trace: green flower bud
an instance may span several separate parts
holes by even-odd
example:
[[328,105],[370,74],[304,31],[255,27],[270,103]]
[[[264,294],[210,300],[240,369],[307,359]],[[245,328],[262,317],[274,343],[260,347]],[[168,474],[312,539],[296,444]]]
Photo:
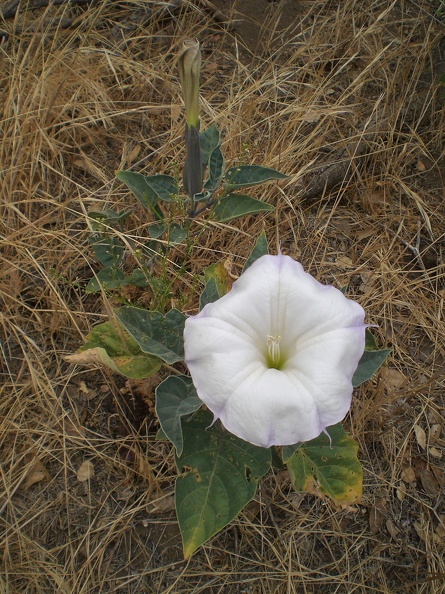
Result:
[[194,127],[199,130],[199,82],[201,62],[201,55],[199,42],[191,40],[185,40],[183,46],[178,58],[178,67],[180,80],[182,88],[185,105],[186,115],[186,122],[189,127]]

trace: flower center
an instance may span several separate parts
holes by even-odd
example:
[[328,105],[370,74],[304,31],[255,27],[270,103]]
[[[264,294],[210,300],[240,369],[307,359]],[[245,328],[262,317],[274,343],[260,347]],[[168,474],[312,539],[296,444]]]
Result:
[[280,369],[281,365],[281,361],[280,344],[281,337],[278,335],[274,336],[268,335],[267,338],[267,362],[270,368]]

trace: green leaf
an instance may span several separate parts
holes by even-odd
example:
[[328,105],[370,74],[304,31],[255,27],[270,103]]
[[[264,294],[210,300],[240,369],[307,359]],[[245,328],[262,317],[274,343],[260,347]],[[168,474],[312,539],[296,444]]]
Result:
[[243,269],[243,273],[258,259],[263,256],[269,253],[268,249],[268,245],[266,236],[265,231],[262,231],[259,236],[254,247],[245,263]]
[[287,463],[288,470],[292,484],[297,491],[304,490],[320,496],[325,495],[329,496],[334,502],[347,505],[358,502],[362,494],[362,467],[357,457],[358,445],[345,431],[340,423],[327,428],[332,443],[327,435],[322,434],[315,439],[301,445]]
[[183,335],[185,320],[185,316],[177,310],[172,309],[164,316],[158,312],[153,312],[131,306],[125,306],[115,311],[115,314],[125,329],[134,339],[139,345],[142,351],[158,357],[170,364],[182,360],[184,356],[183,345]]
[[169,227],[169,234],[168,238],[170,243],[175,244],[180,244],[186,239],[187,235],[187,229],[181,225],[177,223],[172,223]]
[[156,388],[156,412],[162,429],[167,438],[175,445],[177,455],[180,456],[183,450],[183,436],[181,422],[182,417],[189,415],[195,412],[203,405],[197,394],[191,378],[187,376],[170,376]]
[[104,209],[104,211],[91,211],[88,213],[88,217],[93,220],[93,228],[98,231],[103,229],[105,225],[109,226],[114,223],[118,222],[120,223],[124,222],[127,217],[132,213],[132,209],[126,209],[116,212],[110,209]]
[[213,193],[217,189],[224,174],[225,164],[224,157],[221,151],[220,147],[216,147],[212,152],[208,164],[208,178],[204,185],[204,190]]
[[288,179],[288,176],[273,169],[254,165],[239,165],[241,166],[229,168],[225,175],[226,187],[232,190],[237,188],[254,186],[270,180]]
[[201,159],[203,167],[207,167],[209,163],[210,157],[212,153],[216,148],[220,146],[221,142],[220,137],[220,133],[216,125],[212,124],[209,128],[199,134],[200,147],[201,155]]
[[226,222],[241,216],[267,211],[271,211],[275,208],[271,205],[252,198],[250,196],[231,193],[222,197],[220,201],[213,210],[214,215],[217,221],[222,222]]
[[121,241],[116,237],[111,237],[107,235],[99,234],[93,234],[90,239],[90,245],[93,252],[98,261],[105,267],[118,266],[121,262],[125,249]]
[[163,220],[164,216],[161,210],[157,204],[158,199],[165,201],[170,201],[171,196],[178,193],[178,188],[176,180],[170,176],[166,175],[162,175],[144,176],[141,174],[130,171],[118,171],[116,177],[125,183],[132,192],[138,201],[146,208],[154,214],[157,220]]
[[183,541],[184,555],[186,559],[200,546],[230,522],[255,495],[259,479],[267,472],[271,464],[271,450],[258,447],[241,440],[223,429],[220,423],[212,424],[212,415],[208,411],[200,410],[190,419],[182,422],[183,436],[183,453],[177,460],[178,470],[187,469],[186,474],[177,478],[175,493],[177,515]]
[[297,450],[302,444],[303,443],[297,443],[297,444],[285,446],[282,447],[282,459],[284,463],[286,463],[290,460]]
[[217,282],[215,278],[210,278],[207,282],[203,291],[200,296],[199,306],[200,312],[208,303],[212,303],[218,300],[221,296],[219,293],[218,286]]
[[357,369],[354,374],[352,379],[352,383],[355,388],[364,382],[372,378],[374,374],[384,362],[387,357],[390,353],[392,349],[384,349],[380,350],[365,351],[360,360]]
[[150,282],[148,277],[148,273],[144,273],[144,271],[139,268],[135,268],[132,272],[131,276],[125,277],[126,284],[142,288],[149,286]]
[[99,292],[101,289],[108,290],[116,289],[126,285],[126,280],[122,271],[113,266],[109,266],[102,269],[89,281],[84,291],[88,294]]
[[70,355],[67,359],[70,363],[81,364],[101,363],[114,371],[132,379],[140,379],[147,378],[154,374],[161,366],[161,361],[157,358],[142,352],[137,343],[127,334],[110,322],[106,322],[97,326],[88,334],[86,342],[75,355]]
[[156,239],[160,238],[165,231],[165,225],[161,222],[157,222],[152,224],[148,227],[148,233],[151,238]]

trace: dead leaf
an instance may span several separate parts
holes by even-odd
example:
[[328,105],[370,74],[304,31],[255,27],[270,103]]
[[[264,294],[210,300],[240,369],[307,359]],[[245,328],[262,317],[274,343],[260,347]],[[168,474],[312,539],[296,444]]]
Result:
[[426,447],[426,434],[424,430],[420,425],[416,424],[413,426],[417,442],[419,446],[423,449],[427,448]]
[[420,477],[421,483],[424,490],[426,494],[432,497],[437,497],[440,492],[440,487],[433,474],[429,469],[426,468],[421,470]]
[[437,448],[433,446],[434,447],[429,448],[428,452],[432,457],[437,458],[442,458],[442,451],[438,450]]
[[369,517],[369,524],[371,533],[375,535],[379,533],[386,519],[386,501],[382,499],[375,501],[374,505],[371,507]]
[[439,522],[437,526],[435,531],[437,535],[441,538],[445,538],[445,514],[441,514],[439,517]]
[[440,437],[442,430],[442,425],[440,424],[433,424],[430,429],[429,436],[429,443],[431,444],[435,444],[440,438]]
[[86,430],[77,418],[72,419],[67,415],[63,420],[63,432],[67,435],[71,437],[80,438],[78,437],[84,438]]
[[342,255],[337,259],[336,264],[339,268],[349,268],[353,267],[353,262],[351,258]]
[[393,520],[388,519],[386,522],[386,526],[387,530],[392,538],[396,541],[400,540],[400,535],[398,530],[392,521]]
[[175,506],[175,502],[174,495],[167,496],[162,496],[155,500],[149,502],[148,507],[148,513],[164,513],[173,510]]
[[45,479],[49,480],[50,476],[48,472],[44,466],[36,456],[26,473],[26,478],[24,482],[21,487],[25,492],[33,485]]
[[396,492],[397,497],[399,501],[403,501],[406,496],[407,491],[406,484],[403,482],[401,482]]
[[414,469],[410,466],[405,468],[404,468],[401,473],[401,479],[406,483],[413,483],[416,479],[415,473]]
[[445,487],[445,470],[439,467],[431,465],[431,470],[433,473],[436,480],[440,486],[441,487]]
[[392,388],[398,389],[402,387],[406,384],[406,377],[399,370],[394,368],[384,367],[381,371],[383,377],[385,382],[385,385]]
[[94,475],[94,467],[93,463],[89,460],[85,460],[81,465],[78,470],[76,475],[79,482],[84,482],[91,479]]
[[422,541],[426,542],[427,538],[427,532],[424,526],[420,522],[416,521],[415,523],[414,521],[414,528],[417,534]]
[[360,241],[371,236],[376,234],[376,232],[375,228],[371,227],[367,227],[361,231],[359,231],[355,234],[358,241]]
[[138,144],[134,146],[134,147],[129,154],[126,159],[126,165],[129,166],[137,159],[142,149],[142,145]]

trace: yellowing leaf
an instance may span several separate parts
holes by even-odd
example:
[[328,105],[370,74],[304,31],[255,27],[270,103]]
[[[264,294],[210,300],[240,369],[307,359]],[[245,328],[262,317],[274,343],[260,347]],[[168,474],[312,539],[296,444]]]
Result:
[[327,429],[329,436],[322,434],[317,438],[301,445],[290,458],[283,451],[283,459],[287,464],[292,484],[296,490],[306,490],[319,496],[328,495],[335,503],[346,505],[359,502],[362,495],[362,467],[357,457],[358,445],[345,431],[340,423]]

